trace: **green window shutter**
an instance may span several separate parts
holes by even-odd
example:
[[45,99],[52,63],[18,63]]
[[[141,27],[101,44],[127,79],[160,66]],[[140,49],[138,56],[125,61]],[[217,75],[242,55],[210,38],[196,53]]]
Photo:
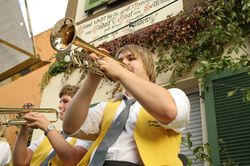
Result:
[[110,0],[86,0],[85,7],[85,12],[96,7],[108,2]]
[[[208,138],[212,151],[212,161],[213,165],[223,165],[223,163],[228,161],[229,158],[237,164],[241,166],[250,166],[250,104],[243,101],[244,95],[242,91],[238,90],[234,96],[228,97],[227,93],[234,90],[238,87],[240,89],[245,87],[250,87],[250,76],[245,72],[233,74],[230,72],[225,72],[219,75],[217,74],[211,74],[208,78],[205,84],[205,103],[207,122],[208,134]],[[218,140],[223,139],[224,144],[221,144]]]

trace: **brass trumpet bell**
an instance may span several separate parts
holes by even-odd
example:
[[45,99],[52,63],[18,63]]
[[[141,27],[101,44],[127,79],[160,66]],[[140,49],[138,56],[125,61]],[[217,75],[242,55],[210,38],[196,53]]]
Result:
[[70,18],[66,18],[59,20],[54,26],[52,29],[52,31],[50,37],[50,41],[52,48],[60,52],[67,50],[73,43],[75,41],[76,35],[75,36],[76,30],[76,26],[74,21]]
[[[52,108],[10,108],[0,107],[0,116],[2,116],[0,123],[0,126],[3,125],[9,126],[14,125],[22,125],[27,123],[27,121],[23,119],[22,119],[21,115],[23,112],[24,114],[26,110],[33,112],[46,113],[54,114],[56,115],[52,118],[54,119],[49,119],[50,122],[53,123],[57,121],[59,117],[58,111],[56,109]],[[9,115],[8,116],[8,117],[5,116]]]
[[[52,48],[59,52],[63,52],[67,51],[70,47],[70,46],[74,45],[84,49],[85,51],[94,53],[101,57],[107,56],[115,59],[106,52],[98,49],[90,44],[86,42],[76,35],[77,31],[76,30],[76,24],[73,19],[67,17],[60,20],[56,23],[52,29],[52,31],[50,37],[50,41]],[[99,64],[94,60],[93,60],[89,57],[84,57],[84,64],[78,63],[81,60],[73,59],[77,57],[71,57],[79,66],[91,71],[99,75],[104,76],[103,72],[99,69]],[[126,65],[121,62],[119,62],[121,65],[128,69]]]

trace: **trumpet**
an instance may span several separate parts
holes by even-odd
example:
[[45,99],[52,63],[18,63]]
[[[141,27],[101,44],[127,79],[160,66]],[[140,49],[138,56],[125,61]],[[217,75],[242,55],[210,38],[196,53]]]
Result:
[[[72,18],[67,17],[60,20],[56,23],[52,29],[50,37],[50,41],[52,48],[59,52],[64,52],[66,51],[73,45],[77,46],[84,49],[88,52],[92,52],[98,55],[99,56],[103,57],[107,56],[112,58],[119,62],[120,64],[121,65],[127,69],[128,69],[127,65],[117,60],[110,55],[106,52],[98,49],[92,45],[83,40],[79,37],[76,34],[76,24]],[[84,68],[93,72],[99,75],[104,76],[104,73],[100,70],[99,65],[96,61],[92,60],[89,56],[85,57],[83,66],[81,63],[81,67],[85,67]],[[75,59],[76,63],[80,61]]]
[[[0,126],[3,125],[9,126],[14,125],[20,125],[27,124],[27,121],[22,118],[21,115],[21,114],[26,112],[28,109],[31,112],[48,113],[53,113],[56,115],[52,118],[54,119],[49,119],[50,122],[53,123],[57,121],[59,117],[58,112],[56,109],[52,108],[12,108],[0,107],[0,116],[2,116],[5,118],[1,118]],[[7,115],[12,116],[11,118],[6,118]]]

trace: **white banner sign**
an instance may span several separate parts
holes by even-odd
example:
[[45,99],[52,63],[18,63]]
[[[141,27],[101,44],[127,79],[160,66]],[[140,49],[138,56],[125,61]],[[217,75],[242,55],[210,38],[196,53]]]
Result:
[[182,0],[138,0],[134,2],[117,10],[108,13],[91,20],[83,23],[78,26],[77,32],[80,37],[87,42],[97,45],[101,44],[101,43],[110,41],[114,39],[136,31],[145,27],[161,21],[172,15],[176,15],[178,13],[183,10],[183,4]]

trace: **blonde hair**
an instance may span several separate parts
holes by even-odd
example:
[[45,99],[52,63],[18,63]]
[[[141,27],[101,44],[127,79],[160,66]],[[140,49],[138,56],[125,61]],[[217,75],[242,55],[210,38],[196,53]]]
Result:
[[129,44],[120,48],[117,52],[115,56],[118,57],[120,53],[126,50],[131,51],[129,52],[133,53],[136,58],[140,58],[142,61],[144,67],[148,76],[150,81],[155,83],[156,79],[156,73],[154,61],[153,57],[153,53],[144,47],[137,45],[133,44]]

